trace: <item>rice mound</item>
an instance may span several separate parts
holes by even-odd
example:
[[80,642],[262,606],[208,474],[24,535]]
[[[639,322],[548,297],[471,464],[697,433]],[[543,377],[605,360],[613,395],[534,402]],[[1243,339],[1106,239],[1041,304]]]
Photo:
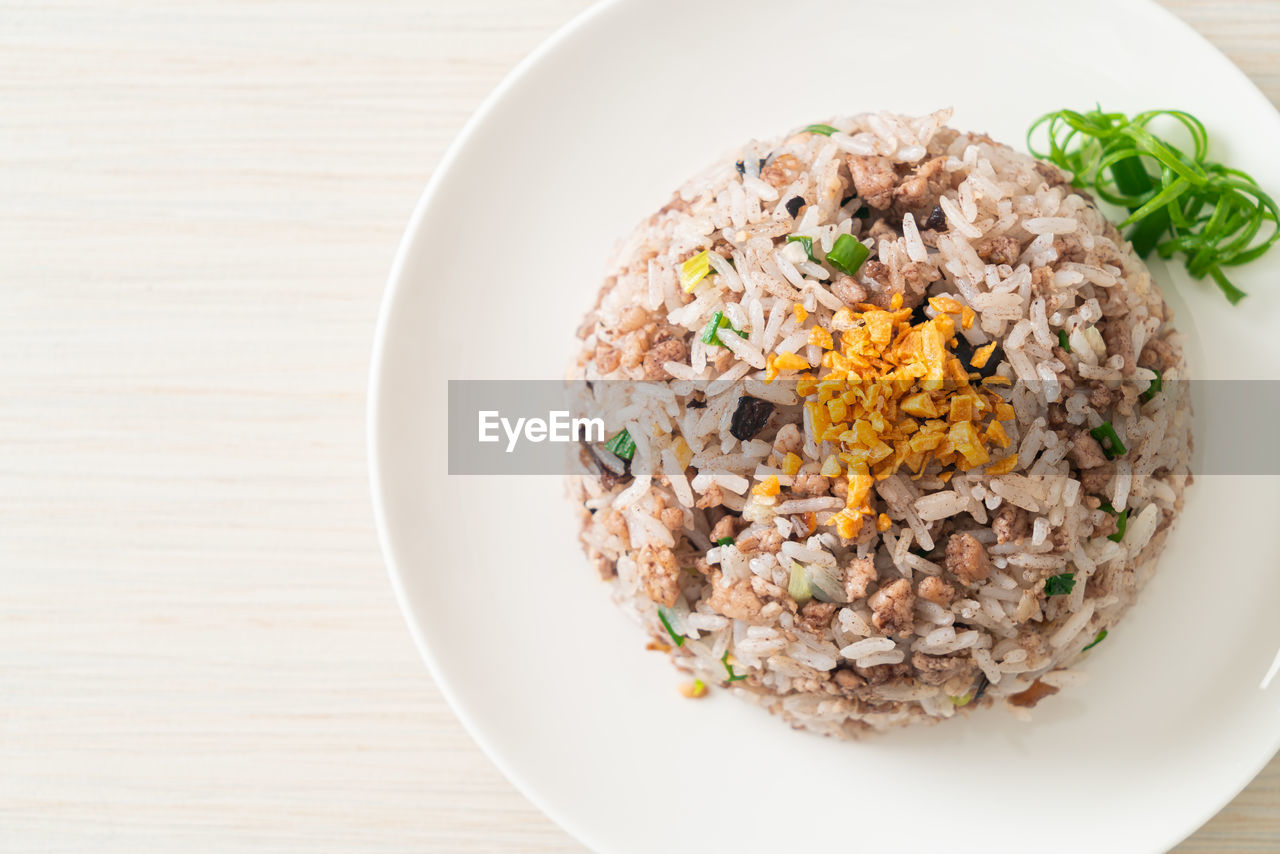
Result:
[[580,327],[581,353],[571,371],[613,435],[625,429],[635,447],[586,445],[582,458],[600,475],[571,478],[584,549],[617,600],[681,669],[817,733],[846,737],[1000,704],[1018,715],[1084,676],[1072,667],[1113,627],[1152,574],[1189,482],[1190,412],[1182,348],[1168,308],[1146,267],[1091,201],[1056,168],[981,135],[952,130],[947,109],[921,118],[867,113],[742,147],[690,181],[620,245],[594,308]]

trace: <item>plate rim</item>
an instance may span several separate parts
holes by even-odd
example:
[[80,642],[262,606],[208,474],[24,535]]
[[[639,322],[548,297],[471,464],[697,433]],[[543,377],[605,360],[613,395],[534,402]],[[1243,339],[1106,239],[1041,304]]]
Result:
[[463,707],[453,684],[444,677],[443,669],[421,630],[420,619],[410,601],[389,524],[381,468],[383,453],[379,439],[379,413],[383,398],[384,363],[388,331],[405,282],[404,271],[422,232],[422,223],[444,181],[472,137],[506,95],[528,71],[557,49],[562,42],[597,18],[629,0],[597,0],[552,31],[506,73],[469,116],[432,171],[402,233],[382,293],[372,344],[365,409],[366,462],[376,531],[379,547],[396,602],[419,654],[454,717],[499,773],[548,820],[581,844],[592,850],[600,850],[601,841],[575,820],[547,801],[539,791],[511,766],[472,719],[459,711]]

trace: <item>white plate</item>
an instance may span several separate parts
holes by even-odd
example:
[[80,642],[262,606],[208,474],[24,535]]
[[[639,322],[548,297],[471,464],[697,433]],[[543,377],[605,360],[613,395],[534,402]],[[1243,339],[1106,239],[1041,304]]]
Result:
[[[1280,642],[1280,575],[1269,537],[1280,518],[1280,491],[1272,478],[1199,477],[1162,567],[1137,607],[1087,662],[1090,680],[1042,705],[1029,725],[998,711],[850,745],[805,735],[723,694],[695,704],[678,696],[676,675],[662,656],[644,652],[641,632],[620,614],[579,553],[558,477],[451,477],[446,474],[445,395],[447,379],[559,378],[574,347],[573,329],[591,303],[610,247],[689,175],[737,144],[839,113],[882,108],[911,113],[954,105],[953,123],[1019,145],[1032,118],[1061,106],[1137,109],[1177,105],[1208,124],[1218,156],[1252,171],[1264,186],[1280,190],[1280,122],[1273,108],[1236,68],[1188,28],[1149,2],[864,3],[626,0],[591,9],[519,66],[477,113],[446,156],[413,215],[392,274],[376,343],[370,403],[371,466],[382,541],[401,603],[434,676],[474,738],[527,796],[588,846],[608,852],[832,850],[1154,852],[1173,846],[1237,794],[1280,745],[1280,687],[1258,688]],[[1278,259],[1274,256],[1235,275],[1252,297],[1238,309],[1176,268],[1155,267],[1188,332],[1197,376],[1274,378],[1280,361]],[[1231,441],[1230,413],[1202,412],[1196,442]]]

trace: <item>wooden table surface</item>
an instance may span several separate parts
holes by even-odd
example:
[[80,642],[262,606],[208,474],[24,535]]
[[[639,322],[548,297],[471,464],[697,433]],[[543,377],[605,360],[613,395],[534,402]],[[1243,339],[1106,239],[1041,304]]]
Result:
[[[583,850],[514,791],[465,735],[418,659],[391,595],[376,543],[366,481],[363,404],[374,319],[393,251],[416,198],[450,139],[500,76],[587,0],[329,2],[6,0],[0,8],[0,642],[0,851],[574,852]],[[1165,2],[1220,46],[1277,102],[1280,98],[1280,1]],[[1280,851],[1280,760],[1178,851]]]

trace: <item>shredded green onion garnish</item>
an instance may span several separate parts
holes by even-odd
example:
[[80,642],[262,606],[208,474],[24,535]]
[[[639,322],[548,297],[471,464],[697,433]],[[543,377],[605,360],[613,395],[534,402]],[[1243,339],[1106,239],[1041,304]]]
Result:
[[810,133],[820,134],[825,136],[829,136],[833,133],[838,132],[838,129],[829,125],[820,123],[818,124],[812,124],[806,127],[803,132]]
[[973,700],[973,692],[970,692],[963,695],[955,696],[949,696],[950,702],[956,707],[963,707]]
[[748,338],[747,333],[732,327],[730,322],[721,311],[717,311],[711,317],[700,336],[700,340],[704,343],[723,347],[725,346],[719,339],[718,331],[723,328],[728,328],[743,338]]
[[636,449],[635,443],[630,436],[627,430],[624,429],[609,440],[605,445],[605,449],[619,457],[630,461],[634,456]]
[[[1074,185],[1087,188],[1103,200],[1130,210],[1120,228],[1131,227],[1126,235],[1138,255],[1145,257],[1154,249],[1165,260],[1180,253],[1189,273],[1197,280],[1209,275],[1233,305],[1246,295],[1228,280],[1222,268],[1249,263],[1264,254],[1280,237],[1280,207],[1249,175],[1208,159],[1208,135],[1203,123],[1190,114],[1176,110],[1151,110],[1130,117],[1097,109],[1083,113],[1065,109],[1043,115],[1028,130],[1028,147],[1032,154],[1072,173]],[[1190,153],[1148,130],[1148,125],[1161,116],[1175,121],[1189,134],[1192,147]],[[1042,126],[1047,126],[1048,151],[1039,151],[1031,139]]]
[[734,545],[736,540],[732,537],[723,537],[716,540],[715,544],[719,546]]
[[1149,401],[1158,393],[1162,391],[1162,372],[1158,369],[1152,368],[1153,372],[1155,373],[1155,377],[1151,382],[1147,390],[1143,392],[1140,396],[1143,401]]
[[1065,573],[1052,576],[1047,579],[1045,583],[1044,590],[1046,596],[1065,595],[1071,593],[1074,587],[1075,581],[1074,573]]
[[663,608],[659,607],[657,611],[660,621],[677,647],[682,647],[686,639],[685,636],[677,634],[673,629]]
[[836,240],[831,249],[826,256],[827,263],[834,268],[849,275],[854,275],[870,255],[870,250],[863,244],[848,234],[842,234]]
[[1090,435],[1098,441],[1108,459],[1114,459],[1126,453],[1126,449],[1110,421],[1105,421],[1100,426],[1090,429]]
[[1092,642],[1085,646],[1082,651],[1086,651],[1092,648],[1104,640],[1108,634],[1108,630],[1104,628],[1096,635]]
[[787,239],[787,243],[796,242],[800,243],[806,253],[808,260],[815,263],[817,259],[813,256],[812,248],[813,238],[808,236],[800,235],[790,235]]
[[721,661],[727,672],[728,676],[727,682],[743,680],[747,678],[747,674],[736,674],[732,665],[728,660],[730,654],[727,649],[721,659]]
[[690,258],[681,264],[679,276],[680,284],[685,292],[691,292],[700,280],[714,272],[709,261],[709,250],[704,250]]
[[1058,340],[1061,347],[1066,353],[1071,353],[1071,348],[1069,342],[1068,336],[1065,330],[1059,330],[1058,335]]

